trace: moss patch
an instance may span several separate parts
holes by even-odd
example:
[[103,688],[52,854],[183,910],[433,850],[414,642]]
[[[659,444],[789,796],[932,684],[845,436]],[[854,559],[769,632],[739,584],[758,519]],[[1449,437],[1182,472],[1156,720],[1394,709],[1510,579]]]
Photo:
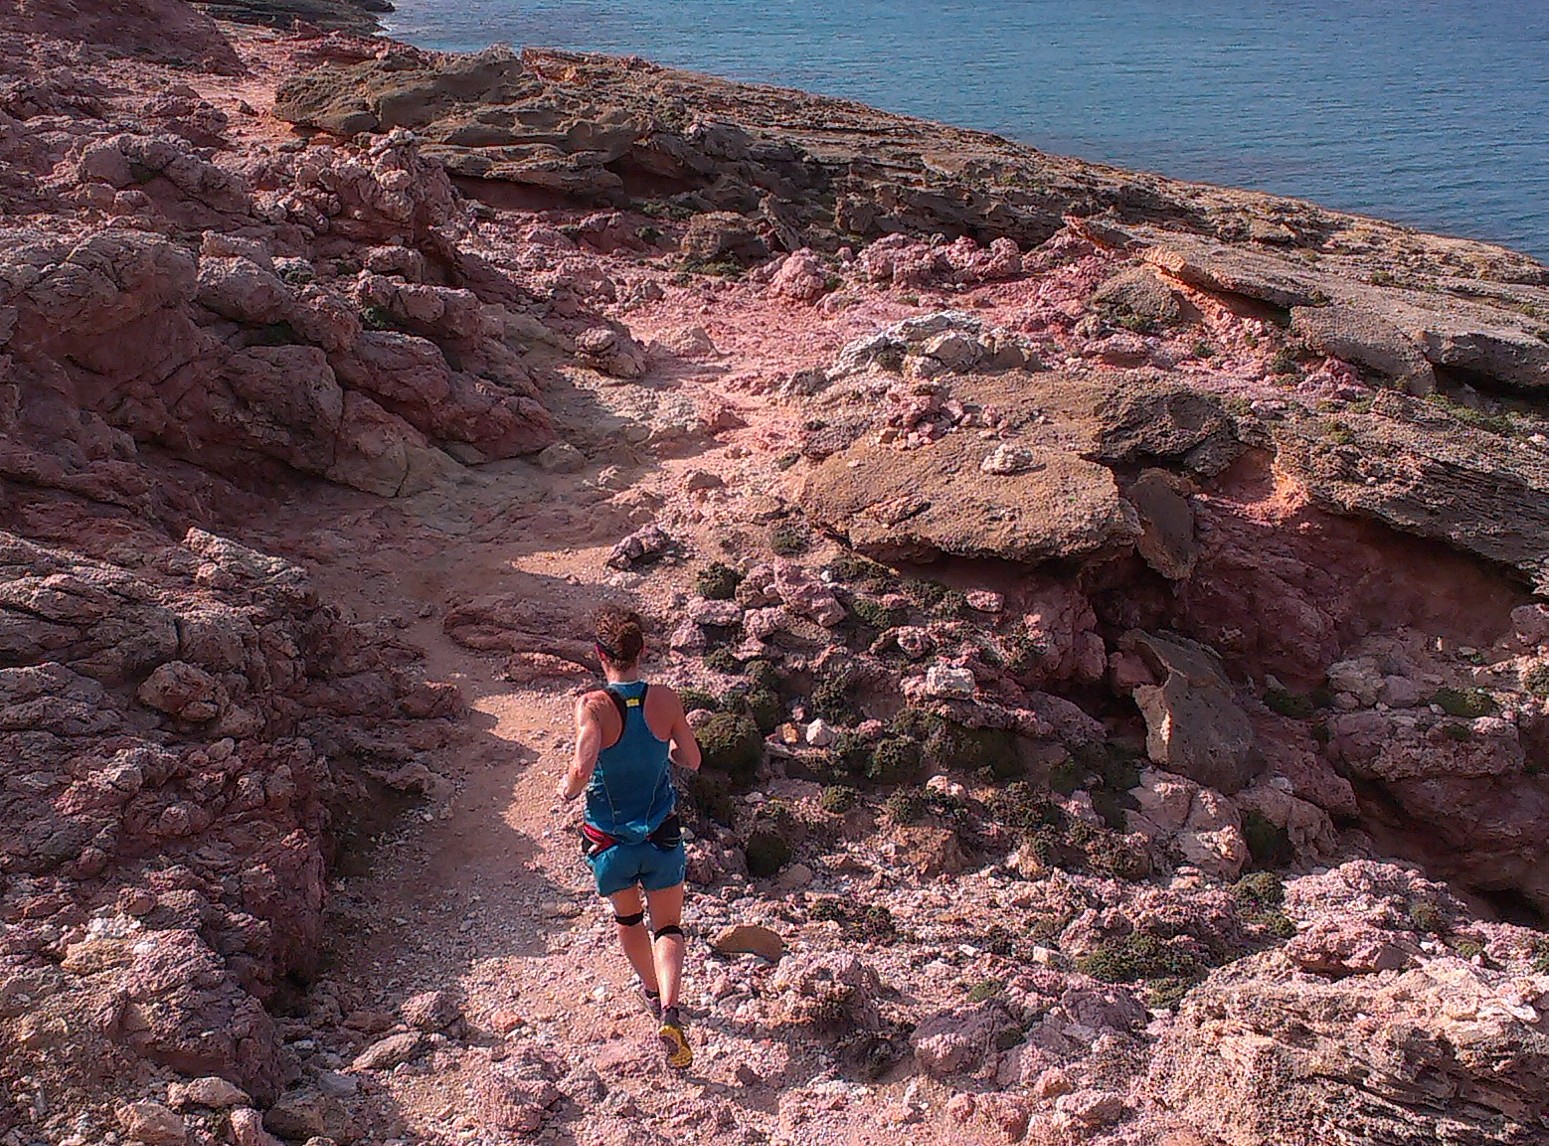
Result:
[[704,767],[726,774],[735,784],[747,784],[753,780],[764,753],[763,739],[753,719],[745,714],[717,713],[697,729],[695,734],[702,751]]
[[1441,688],[1430,699],[1430,703],[1439,706],[1448,716],[1471,719],[1490,715],[1498,711],[1498,705],[1489,693],[1477,688],[1465,689]]
[[792,853],[790,845],[783,835],[770,830],[759,830],[752,833],[744,850],[749,874],[757,878],[765,878],[775,875],[789,862]]
[[734,598],[737,589],[745,575],[741,572],[721,562],[714,562],[696,574],[696,589],[702,597],[712,600],[729,600]]

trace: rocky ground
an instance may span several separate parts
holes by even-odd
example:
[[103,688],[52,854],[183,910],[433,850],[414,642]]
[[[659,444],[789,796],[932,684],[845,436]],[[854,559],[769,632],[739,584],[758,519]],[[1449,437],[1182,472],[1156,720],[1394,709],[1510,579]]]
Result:
[[[9,1144],[660,1142],[1259,1144],[1549,1143],[1549,604],[1549,419],[1549,270],[1519,255],[1283,200],[1132,175],[837,102],[558,52],[449,58],[308,26],[284,33],[215,23],[174,0],[95,7],[31,0],[0,17],[0,730],[6,846],[0,854],[0,1139]],[[708,754],[704,773],[682,778],[691,827],[689,1011],[699,1062],[681,1077],[662,1065],[553,792],[575,692],[593,677],[586,621],[600,602],[631,603],[652,621],[652,674],[682,687]]]

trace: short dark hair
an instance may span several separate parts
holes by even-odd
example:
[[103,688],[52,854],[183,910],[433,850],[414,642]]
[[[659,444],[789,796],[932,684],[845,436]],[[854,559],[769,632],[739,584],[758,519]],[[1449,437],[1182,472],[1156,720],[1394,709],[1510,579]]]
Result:
[[615,606],[604,606],[594,615],[594,632],[597,645],[610,662],[621,668],[629,668],[635,665],[644,647],[642,623],[640,616],[635,612]]

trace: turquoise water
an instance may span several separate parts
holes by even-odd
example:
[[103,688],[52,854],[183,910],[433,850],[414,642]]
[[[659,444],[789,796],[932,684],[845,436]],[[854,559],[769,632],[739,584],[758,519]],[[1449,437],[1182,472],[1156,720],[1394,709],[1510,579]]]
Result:
[[877,0],[526,0],[400,0],[388,30],[422,46],[466,51],[498,42],[642,54],[666,64],[859,99],[878,107],[1002,133],[1049,150],[1185,178],[1274,191],[1457,235],[1499,241],[1549,259],[1549,4],[1542,0],[1293,0],[1273,4],[1255,0],[940,0],[936,4]]

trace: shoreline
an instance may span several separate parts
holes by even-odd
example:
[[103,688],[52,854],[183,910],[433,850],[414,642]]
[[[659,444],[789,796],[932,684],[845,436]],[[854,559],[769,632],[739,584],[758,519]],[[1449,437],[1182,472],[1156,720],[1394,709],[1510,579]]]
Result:
[[[1120,168],[1230,188],[1250,189],[1310,201],[1332,209],[1390,220],[1415,229],[1525,250],[1541,261],[1549,257],[1549,235],[1544,226],[1530,229],[1532,213],[1520,199],[1515,206],[1494,203],[1488,196],[1473,203],[1466,192],[1444,200],[1428,196],[1423,188],[1402,200],[1384,204],[1385,189],[1392,180],[1382,174],[1384,159],[1397,159],[1384,151],[1337,167],[1317,158],[1319,148],[1299,145],[1293,136],[1266,136],[1260,151],[1230,131],[1186,137],[1209,140],[1212,145],[1204,155],[1165,136],[1159,148],[1129,137],[1125,118],[1108,119],[1112,141],[1072,134],[1057,116],[1045,129],[1033,104],[1023,109],[1027,127],[1005,122],[993,111],[1003,105],[990,91],[944,100],[934,94],[928,104],[907,108],[863,77],[857,84],[835,73],[831,87],[806,76],[790,74],[780,58],[753,63],[742,50],[694,52],[688,61],[680,44],[677,55],[647,46],[637,52],[647,58],[678,58],[683,69],[823,94],[834,90],[836,96],[952,125],[986,125],[978,128],[1071,157],[1114,156],[1091,160]],[[423,19],[425,34],[410,41],[436,51],[476,52],[484,49],[470,42],[451,50],[440,45],[443,33]],[[638,49],[594,34],[595,47],[566,47],[562,49],[626,56]],[[1278,175],[1285,166],[1308,167],[1305,174]],[[1447,166],[1443,156],[1439,172],[1468,170],[1467,166]],[[726,57],[744,60],[741,67],[726,66]],[[528,38],[531,44],[549,43],[540,36]],[[1015,103],[1018,93],[1013,84],[1008,96]],[[389,36],[402,35],[404,28],[387,30]],[[992,114],[969,115],[975,108]],[[1338,206],[1357,202],[1374,206]]]

